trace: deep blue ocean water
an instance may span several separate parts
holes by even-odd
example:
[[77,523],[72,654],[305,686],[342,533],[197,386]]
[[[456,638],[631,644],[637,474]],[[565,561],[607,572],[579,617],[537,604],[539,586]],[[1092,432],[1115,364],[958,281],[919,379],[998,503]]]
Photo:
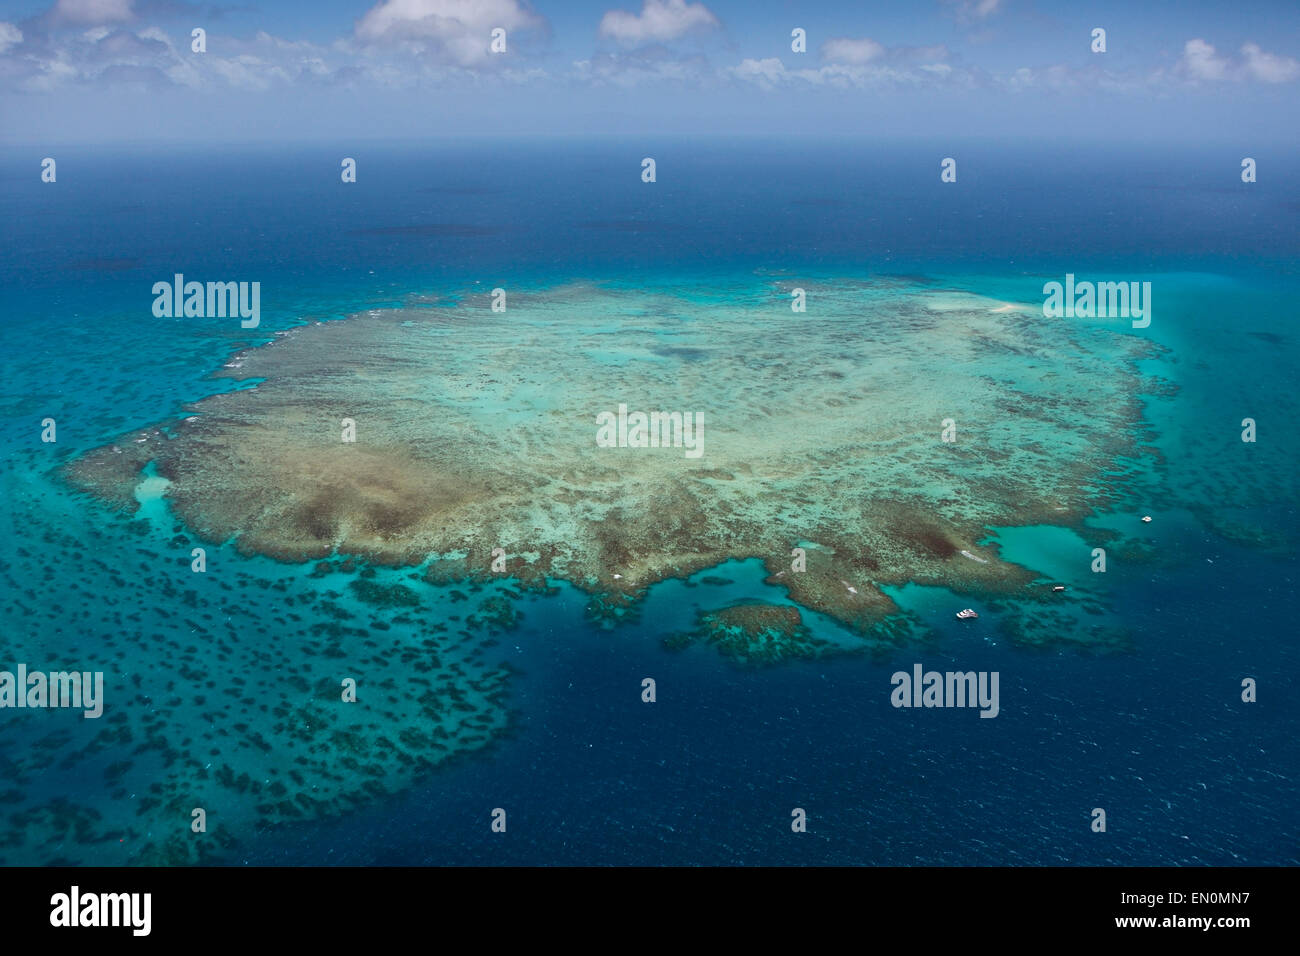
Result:
[[[359,310],[503,285],[541,287],[578,278],[682,288],[735,284],[777,273],[820,277],[905,275],[1022,302],[1041,301],[1041,283],[1070,271],[1108,279],[1161,277],[1154,337],[1173,351],[1151,371],[1177,381],[1178,394],[1151,398],[1146,409],[1162,481],[1204,490],[1204,508],[1236,508],[1295,538],[1296,384],[1300,187],[1294,158],[1259,153],[1260,182],[1241,184],[1238,155],[1222,150],[1069,150],[1031,146],[733,142],[483,142],[268,150],[57,151],[59,183],[40,183],[40,153],[0,152],[0,318],[4,331],[4,549],[48,547],[50,567],[75,575],[76,552],[47,542],[113,525],[84,498],[78,512],[15,513],[8,492],[33,477],[55,483],[52,465],[232,385],[207,377],[238,347],[305,320],[340,319]],[[340,818],[246,835],[228,857],[232,863],[945,863],[1284,864],[1297,862],[1297,565],[1294,549],[1247,549],[1149,501],[1162,562],[1108,574],[1113,617],[1134,635],[1124,652],[1014,649],[950,619],[956,596],[915,588],[906,607],[933,608],[934,639],[884,662],[856,657],[741,671],[702,647],[673,655],[659,647],[669,614],[703,590],[712,604],[768,592],[753,566],[724,568],[731,585],[662,583],[635,624],[605,633],[586,624],[577,592],[524,601],[524,624],[499,649],[520,672],[510,692],[518,723],[511,737]],[[888,703],[890,673],[921,661],[927,668],[1000,671],[1002,714],[992,721],[963,710],[896,711]],[[180,271],[190,278],[261,281],[263,325],[253,332],[221,319],[154,319],[150,286]],[[1266,427],[1255,466],[1277,477],[1239,481],[1253,493],[1232,501],[1233,475],[1243,468],[1214,439],[1250,412]],[[75,607],[80,639],[94,641],[112,625],[106,612]],[[26,626],[14,594],[0,606],[0,639]],[[46,414],[60,421],[56,451],[33,445]],[[35,586],[41,600],[66,602],[57,574]],[[939,159],[958,157],[958,184],[939,184]],[[508,807],[509,834],[491,834],[487,814]],[[339,182],[341,157],[358,159],[358,183]],[[790,808],[808,810],[808,833],[790,833]],[[659,702],[640,702],[641,677],[657,678]],[[1091,808],[1107,808],[1107,834],[1089,832]],[[658,183],[640,182],[641,157],[657,158]],[[1259,680],[1259,702],[1240,702],[1240,680]]]

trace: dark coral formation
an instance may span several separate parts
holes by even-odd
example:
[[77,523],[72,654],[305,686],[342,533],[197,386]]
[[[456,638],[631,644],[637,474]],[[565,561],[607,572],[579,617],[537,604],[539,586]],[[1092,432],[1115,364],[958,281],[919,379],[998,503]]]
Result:
[[664,644],[671,649],[679,649],[700,639],[714,645],[721,654],[743,665],[774,665],[797,659],[813,659],[823,654],[830,645],[828,641],[815,637],[803,623],[799,609],[793,606],[751,602],[699,614],[698,626],[693,633],[670,636]]

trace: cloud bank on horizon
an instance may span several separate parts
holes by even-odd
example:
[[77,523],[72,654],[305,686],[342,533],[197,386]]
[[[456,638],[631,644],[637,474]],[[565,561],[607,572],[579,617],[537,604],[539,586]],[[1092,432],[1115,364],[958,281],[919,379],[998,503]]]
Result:
[[[141,106],[186,104],[209,115],[206,127],[187,114],[171,130],[193,138],[222,138],[238,127],[254,139],[273,126],[279,136],[334,135],[353,126],[375,135],[426,135],[460,132],[565,132],[634,129],[758,132],[841,132],[859,116],[877,133],[974,132],[1032,135],[1053,109],[1073,112],[1079,135],[1107,126],[1130,133],[1222,119],[1227,135],[1273,127],[1278,105],[1291,102],[1300,78],[1300,5],[1283,4],[1219,11],[1196,0],[1151,4],[1144,12],[1104,2],[1081,16],[1066,2],[1050,12],[1029,0],[934,0],[877,11],[839,0],[773,13],[737,0],[572,0],[553,6],[520,0],[325,0],[305,9],[200,6],[160,0],[62,0],[30,10],[14,0],[0,0],[0,115],[11,141],[37,140],[57,129],[80,128],[88,141],[168,137],[162,119]],[[1096,50],[1097,27],[1107,30],[1106,50]],[[193,38],[194,27],[205,31],[201,51]]]

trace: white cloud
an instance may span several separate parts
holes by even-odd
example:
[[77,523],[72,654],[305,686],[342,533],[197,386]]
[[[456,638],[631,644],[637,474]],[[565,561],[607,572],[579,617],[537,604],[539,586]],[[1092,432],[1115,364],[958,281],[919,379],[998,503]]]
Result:
[[747,58],[723,72],[734,78],[754,83],[765,90],[780,86],[800,84],[838,89],[892,88],[934,85],[968,85],[974,80],[970,71],[939,62],[927,62],[947,53],[943,47],[919,48],[886,49],[866,63],[828,63],[816,68],[787,69],[780,59],[773,57],[761,59]]
[[213,44],[214,37],[209,35],[210,51],[202,55],[191,54],[188,34],[175,41],[159,27],[149,27],[137,32],[125,28],[94,27],[36,47],[25,57],[9,60],[8,78],[15,87],[32,92],[49,92],[66,85],[89,84],[153,90],[170,87],[264,91],[309,76],[315,79],[329,79],[334,72],[325,58],[329,52],[310,43],[286,42],[259,31],[251,41],[221,36],[219,44]]
[[833,62],[860,64],[879,58],[885,53],[885,47],[872,39],[835,38],[826,42],[821,49],[823,59]]
[[1258,45],[1248,42],[1241,49],[1245,62],[1246,73],[1254,79],[1268,83],[1281,83],[1293,80],[1300,76],[1300,62],[1290,57],[1281,57],[1262,51]]
[[645,83],[659,84],[667,82],[700,84],[715,76],[715,72],[704,57],[697,55],[676,57],[660,45],[626,53],[598,53],[588,60],[574,61],[574,78],[599,85],[607,84],[623,87],[632,87]]
[[133,19],[132,0],[58,0],[52,12],[53,20],[61,23],[98,24],[127,21]]
[[1087,89],[1130,95],[1146,92],[1162,95],[1181,85],[1197,86],[1208,83],[1244,83],[1254,82],[1278,84],[1300,79],[1300,60],[1264,52],[1256,43],[1242,45],[1240,58],[1221,54],[1212,45],[1200,37],[1186,42],[1182,54],[1172,68],[1161,67],[1143,72],[1134,71],[1114,72],[1095,62],[1088,69],[1061,65],[1032,69],[1021,67],[1010,74],[990,76],[991,80],[1012,93],[1034,88],[1064,91]]
[[1185,44],[1183,55],[1176,65],[1176,73],[1194,81],[1255,81],[1274,84],[1289,82],[1300,77],[1300,62],[1293,58],[1280,56],[1263,51],[1257,44],[1249,42],[1241,46],[1241,58],[1236,60],[1218,54],[1215,48],[1204,40],[1196,37]]
[[541,27],[546,22],[517,0],[382,0],[357,22],[355,32],[358,39],[366,43],[406,45],[421,53],[432,52],[462,67],[483,64],[493,55],[490,51],[491,31],[498,27],[506,29],[508,49],[511,31]]
[[0,87],[47,93],[63,87],[92,84],[99,88],[226,90],[262,92],[295,85],[319,87],[405,89],[431,89],[466,80],[509,85],[535,84],[548,78],[544,71],[503,64],[490,71],[455,63],[442,56],[411,58],[409,48],[362,44],[350,36],[324,46],[306,40],[290,40],[259,31],[250,38],[209,34],[207,54],[192,54],[187,29],[175,39],[156,25],[137,30],[116,26],[101,26],[23,38],[18,30],[0,22],[0,55],[10,39],[24,39],[23,55],[0,56]]
[[661,42],[675,39],[694,29],[718,27],[721,22],[703,3],[688,3],[684,0],[645,0],[642,12],[638,15],[622,10],[613,10],[605,13],[599,24],[599,34],[629,45],[651,42]]
[[943,46],[889,48],[869,38],[833,38],[821,47],[823,63],[820,67],[788,69],[780,59],[772,57],[760,59],[748,58],[723,72],[734,78],[754,83],[765,89],[795,83],[844,89],[853,88],[967,84],[973,79],[970,71],[954,67],[945,62],[949,51]]
[[1001,7],[1001,0],[943,0],[946,6],[952,11],[953,15],[959,22],[966,23],[986,19],[999,11]]
[[23,34],[18,27],[11,23],[0,21],[0,54],[2,54],[10,48],[22,42],[23,38]]
[[261,91],[269,89],[277,81],[286,81],[292,77],[283,68],[252,55],[243,54],[227,58],[215,58],[210,62],[211,69],[232,88],[253,91]]
[[764,88],[771,88],[787,78],[784,65],[780,59],[773,57],[759,60],[746,58],[737,66],[732,68],[732,73],[738,78],[754,82]]
[[1217,55],[1214,47],[1201,39],[1197,38],[1187,41],[1179,66],[1193,79],[1214,80],[1226,79],[1228,75],[1228,63],[1226,59]]

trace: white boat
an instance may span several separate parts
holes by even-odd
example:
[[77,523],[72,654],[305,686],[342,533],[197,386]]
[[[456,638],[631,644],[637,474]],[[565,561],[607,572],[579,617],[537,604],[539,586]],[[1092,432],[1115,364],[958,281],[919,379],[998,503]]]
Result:
[[956,617],[963,620],[978,618],[978,614],[972,609],[968,608],[957,612]]

